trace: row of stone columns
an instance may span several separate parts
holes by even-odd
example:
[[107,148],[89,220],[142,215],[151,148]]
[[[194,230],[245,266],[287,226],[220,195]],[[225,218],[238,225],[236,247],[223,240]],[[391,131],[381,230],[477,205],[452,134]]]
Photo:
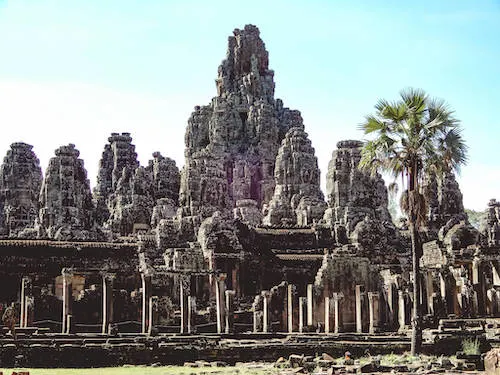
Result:
[[[296,299],[294,298],[295,290],[295,285],[288,284],[286,292],[286,301],[284,305],[286,309],[286,331],[292,333],[297,325],[299,334],[304,332],[306,325],[310,327],[314,325],[315,310],[315,305],[313,285],[309,284],[306,290],[306,297],[300,296]],[[356,317],[356,332],[363,332],[363,316],[367,314],[369,322],[369,332],[376,332],[380,326],[380,319],[381,309],[379,295],[377,292],[371,292],[365,293],[362,285],[355,285]],[[326,333],[337,333],[342,331],[341,305],[345,295],[341,292],[335,292],[324,297],[323,331]],[[269,332],[270,326],[270,318],[269,305],[271,296],[268,291],[261,292],[262,304],[262,312],[254,311],[254,332],[258,332],[258,327],[262,326],[262,332]],[[294,322],[294,318],[298,309],[298,322]],[[367,299],[368,307],[368,311],[366,311],[365,297]],[[262,319],[262,325],[258,324],[257,319]],[[295,300],[298,301],[298,305],[293,304]],[[333,317],[333,327],[331,323]]]

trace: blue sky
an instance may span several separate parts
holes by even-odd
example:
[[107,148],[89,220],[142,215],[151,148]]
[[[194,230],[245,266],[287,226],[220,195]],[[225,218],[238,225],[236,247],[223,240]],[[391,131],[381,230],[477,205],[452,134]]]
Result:
[[23,141],[33,144],[44,170],[55,148],[63,144],[75,143],[85,161],[91,184],[95,184],[98,160],[110,132],[131,131],[142,165],[157,150],[183,164],[184,129],[194,105],[207,104],[216,93],[214,81],[219,63],[225,57],[227,40],[233,29],[251,23],[258,26],[270,55],[270,66],[275,72],[276,96],[282,98],[286,106],[300,110],[319,159],[323,181],[331,154],[338,140],[363,137],[357,127],[379,98],[396,99],[402,87],[420,87],[433,96],[444,98],[454,109],[464,128],[464,135],[470,148],[470,161],[459,176],[466,207],[484,209],[490,197],[500,198],[500,120],[496,115],[500,102],[500,0],[482,1],[421,1],[411,4],[401,1],[222,1],[88,0],[82,1],[0,0],[0,123],[2,127],[0,155],[5,153],[12,142]]

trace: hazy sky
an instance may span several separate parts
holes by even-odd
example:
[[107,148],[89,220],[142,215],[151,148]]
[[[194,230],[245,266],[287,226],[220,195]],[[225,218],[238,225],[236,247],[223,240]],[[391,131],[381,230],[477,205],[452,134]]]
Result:
[[207,104],[216,93],[214,81],[219,63],[225,57],[228,35],[248,23],[257,24],[270,55],[270,67],[275,71],[276,93],[288,107],[300,110],[319,159],[323,182],[331,154],[340,139],[363,138],[357,127],[365,115],[371,113],[378,98],[396,99],[400,90],[410,86],[424,89],[432,96],[444,98],[454,109],[464,128],[464,135],[470,148],[470,159],[460,177],[465,207],[483,210],[491,197],[500,198],[500,118],[494,114],[500,109],[500,0],[464,0],[407,2],[398,0],[390,1],[266,1],[68,0],[0,0],[0,155],[4,155],[12,142],[23,141],[32,144],[44,170],[55,149],[63,144],[75,143],[85,162],[91,184],[95,184],[98,161],[110,132],[131,132],[142,165],[146,164],[154,150],[175,159],[179,167],[183,165],[184,133],[188,118],[194,106]]

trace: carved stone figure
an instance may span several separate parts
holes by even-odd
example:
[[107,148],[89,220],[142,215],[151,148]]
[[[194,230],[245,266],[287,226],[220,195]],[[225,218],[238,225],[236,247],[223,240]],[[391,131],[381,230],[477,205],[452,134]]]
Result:
[[274,72],[268,68],[268,55],[258,29],[252,25],[248,25],[242,30],[236,29],[233,36],[229,38],[227,58],[220,64],[216,81],[217,95],[208,106],[196,107],[188,122],[185,139],[186,145],[186,161],[181,180],[180,203],[184,217],[200,215],[203,219],[209,217],[216,211],[232,211],[238,200],[254,200],[260,208],[271,199],[274,189],[274,164],[280,143],[288,129],[294,126],[302,126],[302,119],[299,112],[284,108],[281,100],[274,98]]
[[[348,242],[349,236],[352,241],[362,244],[368,249],[372,247],[382,248],[388,244],[395,245],[398,237],[387,207],[388,203],[387,189],[382,178],[379,174],[372,176],[368,173],[361,171],[358,167],[361,156],[361,148],[363,144],[361,141],[347,140],[338,143],[328,167],[327,178],[327,194],[329,207],[326,211],[324,218],[327,224],[331,226],[338,244],[344,244]],[[372,241],[367,241],[367,238],[372,238]]]
[[32,149],[33,146],[20,142],[12,143],[6,155],[0,168],[0,234],[12,237],[17,236],[18,232],[34,225],[35,220],[38,215],[39,205],[38,201],[42,179],[42,174],[39,161]]
[[83,161],[79,156],[79,152],[73,143],[66,146],[62,146],[55,151],[56,156],[50,159],[40,193],[39,232],[38,236],[61,240],[80,240],[97,239],[94,217],[94,209],[90,187]]
[[291,128],[287,133],[278,152],[275,167],[275,188],[274,195],[268,206],[268,211],[263,224],[272,225],[280,225],[285,222],[300,225],[309,225],[322,218],[326,207],[320,185],[320,174],[313,148],[302,126]]

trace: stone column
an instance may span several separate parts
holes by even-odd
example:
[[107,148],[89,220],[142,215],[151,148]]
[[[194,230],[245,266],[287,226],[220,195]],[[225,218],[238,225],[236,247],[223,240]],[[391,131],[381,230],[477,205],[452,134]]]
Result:
[[63,268],[62,271],[62,283],[63,281],[62,290],[62,333],[65,334],[69,333],[70,329],[70,325],[68,323],[68,318],[71,314],[72,290],[72,279],[73,275],[70,269]]
[[179,277],[180,299],[180,308],[181,322],[180,333],[184,333],[184,334],[189,332],[189,303],[190,287],[191,289],[190,282],[190,277],[184,275]]
[[307,325],[309,326],[313,326],[314,322],[313,321],[313,308],[314,304],[313,295],[313,284],[308,284],[307,287]]
[[225,283],[227,275],[225,273],[221,273],[215,278],[216,294],[217,321],[217,333],[223,333],[225,330],[225,293],[226,287]]
[[253,312],[253,333],[257,333],[259,329],[259,317],[260,319],[259,311],[255,310]]
[[483,276],[481,272],[481,260],[477,257],[475,257],[472,264],[472,280],[473,288],[475,292],[475,302],[472,303],[475,304],[475,312],[477,316],[484,315],[486,312],[485,305],[486,307],[485,295],[484,280]]
[[269,291],[262,291],[261,294],[263,298],[263,330],[264,334],[269,332],[270,324],[270,320],[269,305],[270,295]]
[[495,307],[496,291],[492,288],[491,288],[487,290],[486,295],[487,297],[486,312],[489,317],[491,317],[494,315],[495,311]]
[[392,328],[394,324],[395,318],[395,312],[394,289],[394,285],[391,281],[391,283],[386,284],[387,302],[387,321],[388,325]]
[[148,319],[149,307],[149,303],[151,291],[151,276],[141,273],[142,289],[142,302],[141,333],[146,334],[149,330],[149,323]]
[[307,307],[306,309],[307,303],[307,297],[299,297],[299,333],[303,333],[304,331],[304,325],[307,321]]
[[103,282],[102,291],[102,321],[101,334],[109,334],[109,325],[113,323],[113,283],[115,275],[104,273],[102,275],[102,284]]
[[66,317],[66,334],[74,333],[72,331],[73,318],[72,314],[68,314]]
[[21,302],[20,311],[20,319],[19,324],[20,328],[25,328],[28,324],[28,305],[27,301],[29,297],[30,293],[31,277],[23,276],[21,282],[21,293],[20,304]]
[[342,329],[341,308],[340,310],[341,301],[344,296],[342,292],[338,293],[336,292],[332,294],[332,295],[334,306],[334,333],[338,333],[342,331]]
[[497,317],[500,316],[500,290],[496,290],[496,315]]
[[149,300],[148,309],[148,323],[149,321],[148,328],[148,335],[152,335],[155,324],[157,324],[158,302],[158,296],[151,296]]
[[329,334],[330,330],[330,298],[329,296],[325,296],[324,301],[324,332]]
[[400,331],[405,330],[406,326],[406,321],[405,323],[406,318],[405,303],[405,298],[404,293],[402,290],[398,290],[398,315],[399,329]]
[[375,292],[368,292],[369,312],[369,333],[372,334],[379,330],[380,318],[379,293]]
[[472,283],[475,284],[479,284],[480,282],[480,270],[481,260],[477,257],[476,256],[473,260],[472,265]]
[[496,286],[500,286],[500,277],[498,267],[498,262],[491,262],[491,267],[493,279],[493,285]]
[[426,284],[427,306],[427,310],[428,314],[434,315],[434,303],[433,296],[434,292],[433,275],[432,271],[428,271],[426,274],[425,280]]
[[441,273],[439,274],[440,282],[440,287],[441,299],[444,301],[446,301],[446,294],[447,296],[446,289],[446,281],[445,276]]
[[362,285],[356,285],[355,288],[355,295],[356,317],[356,332],[358,333],[362,333],[362,299],[364,292],[364,286]]
[[293,298],[295,286],[290,284],[288,285],[287,286],[287,320],[288,332],[291,333],[293,332],[293,313],[294,315],[293,306]]
[[196,329],[196,316],[197,312],[196,301],[196,297],[194,296],[189,296],[188,299],[188,309],[189,307],[188,314],[188,333],[194,333]]
[[24,327],[28,327],[30,323],[32,323],[34,319],[34,309],[35,303],[34,296],[30,295],[26,296],[25,303],[25,318]]
[[227,334],[234,333],[234,300],[236,292],[233,290],[226,290],[225,293],[226,316],[225,333]]
[[479,314],[478,301],[478,294],[475,290],[472,292],[471,301],[471,309],[472,317],[476,318]]

